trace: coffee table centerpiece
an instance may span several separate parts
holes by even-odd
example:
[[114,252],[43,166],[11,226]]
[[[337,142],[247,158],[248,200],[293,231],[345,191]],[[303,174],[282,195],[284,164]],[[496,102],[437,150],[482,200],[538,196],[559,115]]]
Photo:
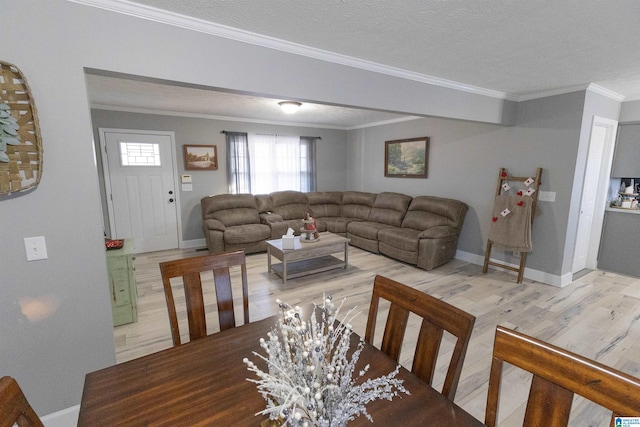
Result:
[[317,228],[316,220],[307,213],[305,218],[302,221],[304,225],[300,230],[300,242],[303,243],[316,242],[319,238],[319,234]]
[[378,399],[391,400],[401,392],[409,394],[403,385],[403,381],[395,378],[399,370],[399,364],[392,372],[379,378],[360,380],[370,368],[368,364],[356,374],[356,364],[364,345],[362,338],[349,358],[352,331],[350,323],[354,319],[353,309],[348,312],[341,323],[336,321],[344,300],[336,309],[331,298],[327,297],[320,308],[315,305],[309,318],[305,321],[301,309],[277,300],[282,314],[275,327],[268,335],[267,339],[261,338],[260,343],[266,354],[252,353],[266,363],[268,368],[265,372],[247,358],[243,360],[249,370],[255,373],[259,379],[247,379],[255,384],[267,403],[266,408],[255,415],[268,415],[275,425],[300,426],[339,427],[361,415],[373,422],[364,405]]

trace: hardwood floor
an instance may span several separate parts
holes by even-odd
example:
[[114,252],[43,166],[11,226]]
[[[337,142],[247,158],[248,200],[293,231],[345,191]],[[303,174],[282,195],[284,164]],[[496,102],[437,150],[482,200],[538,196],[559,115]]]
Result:
[[[584,275],[563,289],[524,279],[523,284],[515,284],[515,274],[493,270],[483,275],[480,266],[456,260],[428,272],[386,257],[349,247],[349,268],[290,280],[284,287],[279,277],[266,273],[266,253],[247,255],[249,281],[250,321],[262,319],[277,313],[276,297],[295,305],[321,301],[324,294],[333,296],[335,302],[346,297],[345,310],[356,305],[361,313],[353,323],[354,330],[363,337],[374,275],[378,274],[392,278],[449,302],[477,317],[455,402],[478,419],[483,421],[495,326],[499,324],[512,328],[614,367],[635,376],[640,376],[640,279],[597,271]],[[136,260],[136,277],[138,288],[138,322],[114,328],[117,363],[171,347],[171,337],[158,263],[166,260],[207,254],[192,249],[139,254]],[[520,426],[528,393],[529,375],[510,367],[505,373],[499,413],[500,427]],[[575,398],[570,426],[609,426],[610,413],[580,398]],[[401,362],[409,368],[418,326],[408,329]],[[215,298],[205,293],[208,321],[217,327]],[[439,366],[434,386],[440,387],[444,374],[444,361]],[[179,294],[181,284],[176,283],[173,290],[177,300],[185,301]],[[380,340],[385,315],[379,315],[378,338]],[[441,354],[449,357],[452,345],[442,345]],[[235,306],[241,308],[239,285]],[[388,311],[388,306],[381,305],[380,312]],[[180,331],[187,331],[185,319]],[[239,310],[235,319],[243,319]],[[184,332],[186,342],[189,333]]]

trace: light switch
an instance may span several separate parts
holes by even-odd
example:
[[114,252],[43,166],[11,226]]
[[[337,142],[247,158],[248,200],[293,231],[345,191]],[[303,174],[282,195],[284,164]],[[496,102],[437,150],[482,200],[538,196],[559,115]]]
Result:
[[193,187],[192,184],[182,184],[182,191],[184,192],[193,191]]
[[540,191],[539,197],[539,201],[554,202],[555,202],[556,196],[556,192],[550,191]]
[[44,259],[48,258],[46,246],[45,237],[43,236],[39,236],[33,237],[24,238],[24,242],[25,246],[27,261],[31,261]]

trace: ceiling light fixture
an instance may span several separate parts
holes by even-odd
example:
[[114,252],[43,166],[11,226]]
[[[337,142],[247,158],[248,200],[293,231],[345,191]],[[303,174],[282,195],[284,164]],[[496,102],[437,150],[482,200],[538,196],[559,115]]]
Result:
[[283,101],[278,103],[282,109],[283,112],[287,114],[292,114],[298,111],[299,108],[301,107],[302,103],[293,101]]

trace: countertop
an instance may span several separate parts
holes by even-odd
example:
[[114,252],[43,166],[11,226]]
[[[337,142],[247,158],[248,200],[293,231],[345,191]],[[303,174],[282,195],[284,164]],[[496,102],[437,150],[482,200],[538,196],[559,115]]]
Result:
[[612,207],[608,207],[604,210],[611,212],[623,213],[640,215],[640,209],[632,209],[620,208]]

